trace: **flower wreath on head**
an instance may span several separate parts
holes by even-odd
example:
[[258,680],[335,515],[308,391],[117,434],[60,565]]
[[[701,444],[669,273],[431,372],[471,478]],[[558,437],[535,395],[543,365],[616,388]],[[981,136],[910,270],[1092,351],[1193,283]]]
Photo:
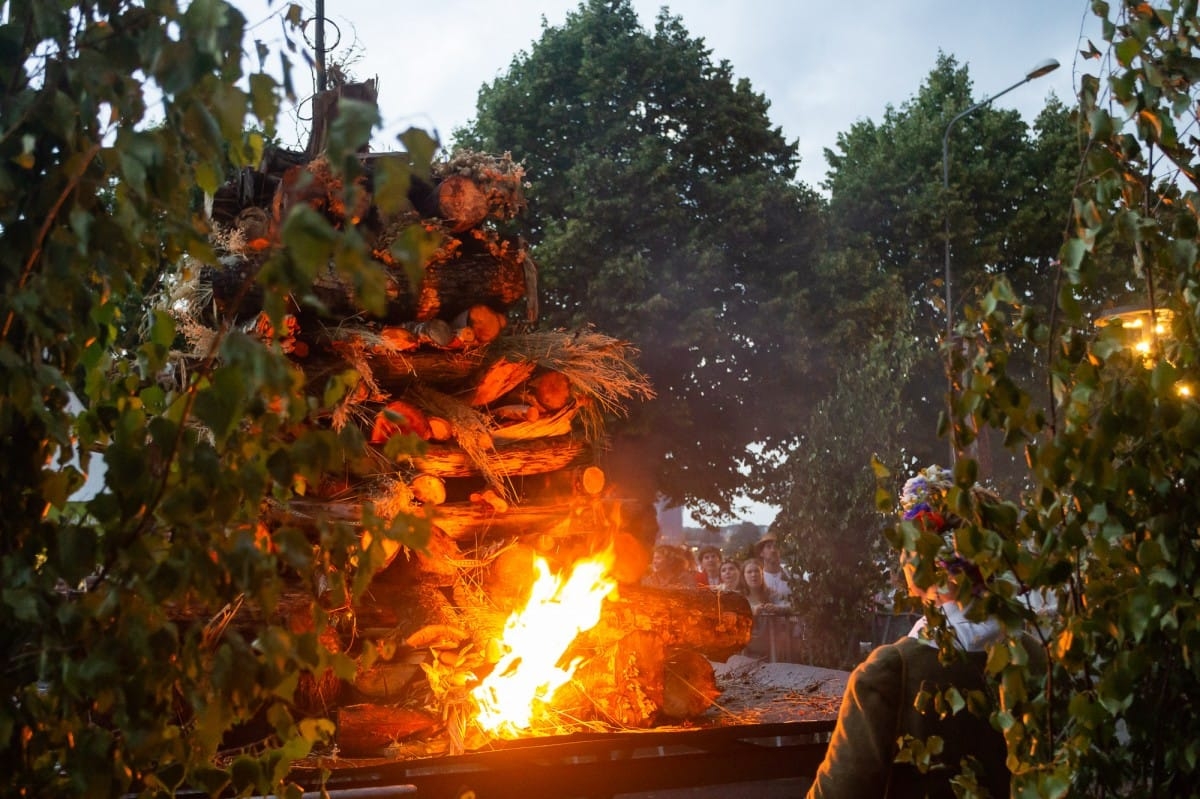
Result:
[[926,531],[940,535],[945,542],[944,553],[935,560],[936,565],[952,574],[967,573],[978,588],[982,583],[982,575],[975,565],[957,553],[954,546],[953,531],[962,522],[959,518],[945,510],[946,495],[954,485],[953,475],[951,471],[935,464],[920,470],[917,474],[906,481],[900,495],[900,503],[905,521],[913,521]]
[[946,519],[943,513],[936,509],[944,504],[947,491],[954,485],[952,472],[935,464],[928,466],[906,481],[899,498],[904,520],[917,522],[922,528],[934,532],[942,532],[946,526]]

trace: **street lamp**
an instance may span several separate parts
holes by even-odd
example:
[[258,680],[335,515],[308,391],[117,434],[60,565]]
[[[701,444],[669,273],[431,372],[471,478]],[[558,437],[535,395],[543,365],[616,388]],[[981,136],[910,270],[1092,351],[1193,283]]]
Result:
[[[1007,93],[1035,79],[1043,76],[1057,69],[1060,65],[1056,59],[1046,59],[1034,65],[1021,80],[997,93],[978,102],[954,116],[946,126],[943,137],[943,163],[944,215],[944,271],[947,344],[953,340],[953,317],[951,263],[950,223],[948,207],[949,177],[949,139],[952,128],[957,121],[992,102]],[[951,435],[951,458],[953,463],[957,454]],[[950,391],[951,411],[954,389],[951,381]]]
[[[952,127],[959,120],[1028,82],[1052,72],[1061,65],[1054,59],[1047,59],[1035,65],[1026,74],[1024,78],[994,95],[974,104],[952,118],[946,127],[943,138],[943,188],[947,198],[949,187],[949,139]],[[944,274],[946,297],[947,335],[949,340],[953,335],[953,324],[951,270],[950,222],[948,210],[944,212],[945,254]]]

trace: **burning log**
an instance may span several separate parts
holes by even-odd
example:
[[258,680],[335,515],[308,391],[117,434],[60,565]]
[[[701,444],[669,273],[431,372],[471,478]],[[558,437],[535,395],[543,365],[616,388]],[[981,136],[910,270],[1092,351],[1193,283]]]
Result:
[[652,631],[659,635],[668,650],[691,649],[712,660],[723,661],[742,650],[750,640],[754,618],[747,599],[741,594],[700,590],[660,589],[637,585],[622,585],[616,595],[610,595],[606,600],[600,623],[580,638],[582,646],[595,646],[624,637],[631,630]]
[[[635,726],[693,715],[711,698],[705,675],[708,657],[720,659],[745,646],[752,622],[748,609],[703,593],[672,597],[627,584],[605,601],[613,583],[639,579],[647,555],[628,527],[632,514],[595,463],[605,418],[623,413],[625,401],[653,396],[629,346],[594,331],[513,331],[508,316],[524,297],[527,323],[537,322],[536,268],[522,239],[502,235],[494,221],[511,220],[524,207],[523,170],[508,157],[464,152],[409,183],[410,208],[389,216],[372,203],[377,156],[361,152],[362,170],[348,187],[321,152],[340,92],[361,90],[374,97],[372,83],[321,95],[308,152],[271,151],[259,170],[246,170],[216,194],[213,217],[219,260],[202,266],[181,328],[196,352],[205,353],[208,335],[228,319],[284,350],[305,374],[305,391],[318,398],[334,387],[342,400],[315,424],[358,425],[370,451],[354,453],[346,468],[307,485],[303,496],[265,502],[260,523],[268,532],[286,524],[317,540],[324,523],[358,524],[368,504],[377,516],[433,533],[420,552],[384,541],[387,569],[375,575],[363,597],[331,596],[318,575],[319,596],[297,584],[271,609],[236,606],[219,614],[223,627],[251,639],[264,622],[312,623],[318,605],[331,615],[321,644],[360,663],[355,679],[343,683],[331,671],[310,681],[308,703],[317,713],[336,708],[340,752],[379,755],[399,741],[437,728],[461,748],[461,723],[471,712],[465,693],[486,672],[501,672],[506,618],[526,599],[536,554],[564,568],[595,553],[612,551],[612,562],[591,599],[601,621],[572,644],[573,630],[563,643],[588,659],[575,681],[578,704],[595,717]],[[354,225],[383,275],[384,310],[370,315],[334,263],[319,271],[310,289],[318,304],[299,297],[286,309],[284,336],[261,324],[263,296],[256,274],[278,242],[285,213],[302,202],[339,228]],[[390,247],[416,224],[439,240],[427,263],[401,266]],[[575,624],[571,617],[559,624],[541,624],[538,636]],[[412,435],[425,441],[396,448],[395,435]],[[457,631],[442,641],[421,638],[432,630]],[[438,720],[411,708],[439,706]],[[195,610],[194,622],[212,618],[213,609]],[[378,455],[403,450],[391,463]]]
[[622,727],[643,728],[653,725],[662,707],[665,669],[665,654],[661,639],[654,632],[634,630],[608,647],[593,652],[576,673],[575,679],[555,696],[554,709],[565,715],[586,719],[599,719]]
[[683,720],[698,717],[708,710],[720,693],[716,683],[715,671],[710,661],[693,650],[677,650],[665,662],[662,713],[669,718]]
[[555,695],[554,710],[567,715],[582,718],[596,718],[625,727],[644,728],[660,721],[680,721],[699,717],[709,709],[720,693],[712,663],[694,650],[670,650],[664,645],[662,637],[652,631],[638,630],[625,635],[614,646],[593,654],[578,671],[570,686]]
[[436,719],[423,712],[399,707],[368,704],[359,704],[339,708],[336,714],[336,740],[340,754],[350,756],[383,755],[388,748],[409,737],[432,730],[438,723]]

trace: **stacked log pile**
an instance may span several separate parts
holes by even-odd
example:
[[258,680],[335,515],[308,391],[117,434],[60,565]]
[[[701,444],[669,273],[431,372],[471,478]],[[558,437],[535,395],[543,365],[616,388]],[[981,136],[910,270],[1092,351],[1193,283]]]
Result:
[[[465,689],[495,661],[494,647],[507,615],[524,601],[536,555],[562,567],[605,548],[614,551],[620,589],[607,600],[601,624],[576,644],[586,662],[562,700],[564,713],[576,719],[639,727],[703,713],[713,699],[710,658],[723,660],[748,642],[752,620],[746,600],[704,592],[664,592],[636,585],[648,559],[645,542],[627,532],[634,507],[621,499],[599,467],[604,418],[651,394],[628,345],[593,330],[537,331],[537,271],[522,240],[501,234],[501,224],[524,210],[522,169],[508,157],[465,152],[435,166],[430,181],[414,180],[408,194],[411,210],[385,219],[371,200],[372,155],[364,154],[365,178],[350,202],[322,155],[277,151],[220,189],[211,206],[219,260],[198,270],[199,293],[212,301],[181,327],[199,346],[216,318],[276,342],[304,370],[313,393],[353,373],[354,384],[326,421],[331,427],[360,426],[374,467],[332,475],[300,496],[264,507],[262,523],[316,529],[325,520],[356,524],[365,512],[429,526],[429,545],[411,551],[394,545],[362,600],[339,613],[340,626],[326,635],[326,646],[361,658],[353,685],[330,679],[311,684],[305,696],[317,711],[334,709],[342,755],[377,756],[411,744],[419,754],[438,750],[432,741],[445,738],[449,752],[478,744],[468,729]],[[386,306],[369,310],[332,267],[313,282],[319,304],[293,304],[281,332],[271,329],[254,276],[278,243],[281,222],[296,203],[306,203],[339,227],[355,227],[383,271]],[[393,254],[416,229],[435,245],[419,272],[411,274]],[[311,596],[298,589],[275,610],[302,626],[310,617]],[[262,614],[240,608],[232,623],[251,630]]]

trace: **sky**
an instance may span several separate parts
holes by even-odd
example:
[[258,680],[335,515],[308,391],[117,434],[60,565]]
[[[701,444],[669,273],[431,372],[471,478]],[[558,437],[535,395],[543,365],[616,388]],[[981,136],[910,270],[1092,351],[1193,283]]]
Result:
[[[811,0],[742,0],[737,5],[721,0],[632,0],[643,26],[649,30],[663,5],[680,18],[691,37],[705,40],[714,61],[728,60],[736,78],[744,78],[771,103],[769,115],[788,141],[798,141],[802,161],[797,177],[817,190],[827,171],[823,150],[835,148],[837,135],[861,119],[881,120],[888,105],[898,107],[916,94],[935,64],[940,49],[968,66],[977,101],[995,95],[1020,80],[1037,63],[1053,57],[1061,68],[997,98],[996,107],[1017,109],[1030,122],[1052,92],[1068,106],[1074,101],[1080,71],[1095,71],[1095,62],[1076,61],[1089,36],[1103,50],[1089,0],[860,0],[854,4]],[[325,34],[330,63],[350,59],[349,69],[357,79],[379,78],[379,105],[385,125],[372,143],[375,150],[393,149],[396,135],[413,125],[438,133],[442,142],[449,142],[453,129],[472,120],[479,88],[503,75],[513,58],[540,38],[543,22],[557,28],[579,4],[576,0],[506,0],[502,3],[459,0],[401,3],[372,0],[325,0],[325,15],[332,25]],[[233,0],[250,24],[250,35],[277,49],[283,45],[281,18],[287,0]],[[302,146],[307,135],[288,126],[283,135],[285,146]],[[303,70],[295,75],[297,91],[306,95],[313,81]],[[315,16],[316,0],[300,0],[308,16]],[[308,117],[307,105],[300,105],[297,115]]]
[[[1030,123],[1052,93],[1069,106],[1073,103],[1081,72],[1096,72],[1095,63],[1077,60],[1089,37],[1103,50],[1089,0],[859,0],[854,4],[812,0],[673,0],[632,0],[643,27],[651,30],[659,10],[665,5],[692,37],[705,40],[714,62],[729,61],[736,80],[744,78],[770,102],[769,116],[788,141],[797,141],[802,161],[796,177],[819,191],[826,172],[825,149],[834,149],[839,134],[861,120],[881,121],[888,106],[898,107],[916,95],[942,51],[968,67],[977,101],[996,95],[1021,80],[1033,66],[1051,58],[1061,63],[1059,68],[996,99],[995,107],[1015,109]],[[516,55],[530,50],[545,26],[560,27],[579,0],[506,0],[502,3],[459,0],[403,3],[374,0],[325,0],[326,40],[330,62],[346,62],[355,79],[377,78],[383,126],[371,144],[376,151],[395,149],[395,136],[413,125],[436,133],[447,144],[454,129],[472,120],[479,88],[503,75]],[[232,0],[247,18],[250,36],[277,50],[284,46],[281,18],[288,0]],[[308,106],[302,103],[283,127],[284,145],[300,148],[306,143]],[[768,506],[746,505],[742,519],[768,525],[776,513]],[[314,78],[302,70],[294,75],[298,94],[310,93]],[[309,17],[315,16],[316,0],[300,0]]]

